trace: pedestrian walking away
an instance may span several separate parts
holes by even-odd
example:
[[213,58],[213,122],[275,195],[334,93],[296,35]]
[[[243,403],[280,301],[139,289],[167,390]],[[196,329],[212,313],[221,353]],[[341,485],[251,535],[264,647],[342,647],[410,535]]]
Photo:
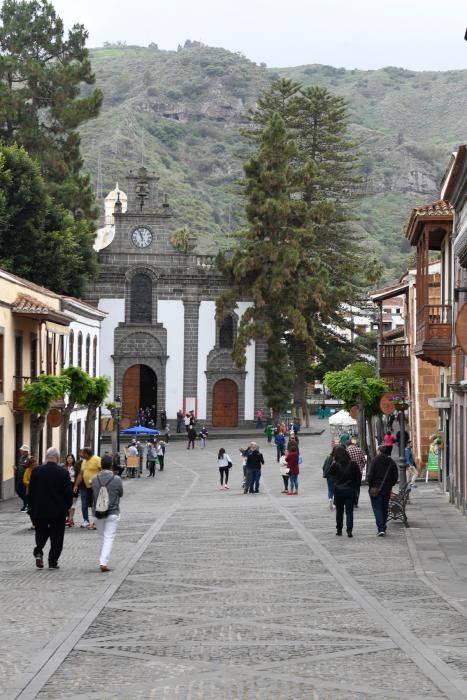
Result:
[[329,472],[331,465],[334,460],[334,452],[335,446],[332,446],[331,453],[327,456],[325,460],[322,468],[323,478],[325,478],[327,482],[327,494],[329,506],[329,510],[333,510],[334,506],[334,482]]
[[82,459],[80,471],[73,488],[73,492],[76,496],[79,490],[81,502],[83,522],[80,527],[83,528],[96,529],[95,523],[89,517],[89,509],[92,508],[93,496],[93,492],[91,484],[93,478],[101,469],[101,458],[93,454],[92,447],[83,447],[80,453]]
[[332,478],[334,482],[334,502],[336,510],[336,535],[341,536],[343,531],[344,511],[345,509],[346,525],[346,530],[349,538],[353,537],[353,516],[355,492],[361,481],[361,473],[359,467],[351,458],[345,447],[339,445],[334,448],[333,455],[333,461],[329,468],[329,474]]
[[375,518],[377,529],[377,535],[382,536],[386,535],[388,510],[391,490],[398,479],[398,471],[397,466],[393,459],[387,453],[385,444],[378,446],[378,454],[372,461],[369,468],[367,478],[368,482],[370,499]]
[[218,465],[220,477],[220,490],[229,489],[228,483],[229,479],[229,472],[232,467],[232,462],[230,456],[226,452],[224,448],[220,448],[218,455]]
[[279,470],[282,477],[284,487],[282,491],[283,494],[288,494],[289,476],[289,469],[285,455],[280,457],[279,464]]
[[267,442],[270,444],[272,442],[273,432],[273,427],[271,423],[268,423],[268,424],[264,430],[264,434],[265,434],[267,438]]
[[389,429],[385,434],[383,438],[384,447],[386,448],[386,454],[390,456],[392,452],[393,446],[397,441],[397,439],[392,433]]
[[[347,451],[350,457],[358,466],[362,477],[366,466],[366,457],[365,453],[362,448],[357,445],[355,438],[352,438],[351,443],[347,445]],[[360,494],[360,490],[361,478],[360,483],[355,491],[355,500],[354,504],[355,508],[358,508],[359,498]]]
[[[112,458],[108,455],[103,455],[101,462],[102,470],[92,479],[93,501],[93,512],[96,519],[96,524],[100,542],[99,564],[101,572],[107,572],[111,570],[108,566],[120,516],[120,499],[123,495],[123,486],[122,481],[119,476],[114,473],[112,469]],[[96,506],[99,502],[99,495],[102,489],[106,489],[107,493],[107,508],[103,517],[96,511]]]
[[276,447],[276,452],[277,462],[280,462],[280,457],[284,455],[285,451],[286,439],[285,434],[279,430],[276,434],[274,440]]
[[197,437],[197,433],[195,427],[191,425],[188,429],[188,432],[187,436],[188,440],[188,444],[187,449],[190,449],[190,446],[193,450],[195,447],[195,441]]
[[299,454],[297,446],[295,444],[291,444],[289,449],[287,450],[286,459],[287,465],[289,469],[289,478],[288,495],[298,495],[298,486],[299,464]]
[[44,548],[48,539],[50,539],[50,548],[48,556],[48,565],[50,569],[59,569],[58,563],[63,547],[66,515],[71,507],[73,498],[72,487],[68,471],[59,464],[59,451],[53,447],[48,447],[46,454],[46,462],[32,470],[29,486],[29,502],[31,518],[35,528],[35,546],[33,552],[37,568],[43,569],[43,560]]
[[244,493],[259,493],[259,487],[261,475],[261,468],[264,463],[264,459],[262,454],[259,452],[256,442],[251,442],[249,448],[246,452],[246,481]]

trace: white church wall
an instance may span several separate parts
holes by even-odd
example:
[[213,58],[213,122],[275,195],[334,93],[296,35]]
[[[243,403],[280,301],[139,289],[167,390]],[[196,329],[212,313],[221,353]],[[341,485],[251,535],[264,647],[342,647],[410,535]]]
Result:
[[175,419],[177,411],[183,406],[184,348],[184,306],[182,300],[158,300],[157,316],[158,322],[163,324],[167,330],[167,352],[168,358],[166,366],[166,404],[165,409],[170,419]]
[[100,341],[100,374],[105,375],[110,377],[112,382],[109,394],[109,398],[114,399],[114,362],[112,357],[114,350],[113,346],[114,340],[114,330],[119,323],[125,321],[125,300],[117,298],[105,298],[99,300],[99,309],[108,313],[107,317],[102,321]]
[[200,420],[205,420],[207,415],[207,382],[205,373],[207,368],[207,357],[210,351],[214,348],[215,344],[216,325],[215,320],[215,301],[201,301],[199,311],[198,344],[198,376],[197,380],[198,392],[198,416]]
[[[254,397],[255,395],[255,343],[251,341],[246,350],[246,360],[245,369],[246,373],[245,384],[245,404],[244,408],[245,414],[245,420],[253,420],[255,415]],[[237,302],[236,312],[240,320],[246,311],[253,304],[250,302]]]

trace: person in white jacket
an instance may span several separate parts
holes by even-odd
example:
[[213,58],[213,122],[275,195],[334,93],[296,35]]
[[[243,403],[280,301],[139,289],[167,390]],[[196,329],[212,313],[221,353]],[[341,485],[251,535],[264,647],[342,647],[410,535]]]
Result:
[[224,448],[220,448],[218,455],[218,465],[220,477],[220,490],[229,489],[228,483],[229,477],[229,471],[232,466],[232,462],[230,456],[226,452]]

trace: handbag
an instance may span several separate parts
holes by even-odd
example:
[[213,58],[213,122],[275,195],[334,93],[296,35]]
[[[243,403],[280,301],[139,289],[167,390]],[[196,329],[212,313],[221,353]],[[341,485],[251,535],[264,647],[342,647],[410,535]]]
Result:
[[227,467],[230,469],[230,467],[231,469],[233,465],[231,461],[228,461]]

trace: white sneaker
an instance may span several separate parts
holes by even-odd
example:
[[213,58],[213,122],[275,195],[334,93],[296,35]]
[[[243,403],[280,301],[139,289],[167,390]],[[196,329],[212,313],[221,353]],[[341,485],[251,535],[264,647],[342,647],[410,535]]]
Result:
[[81,525],[80,527],[82,528],[86,528],[90,526],[88,525],[91,524],[87,521],[84,521]]
[[226,484],[224,488],[228,490],[229,490],[229,488]]

